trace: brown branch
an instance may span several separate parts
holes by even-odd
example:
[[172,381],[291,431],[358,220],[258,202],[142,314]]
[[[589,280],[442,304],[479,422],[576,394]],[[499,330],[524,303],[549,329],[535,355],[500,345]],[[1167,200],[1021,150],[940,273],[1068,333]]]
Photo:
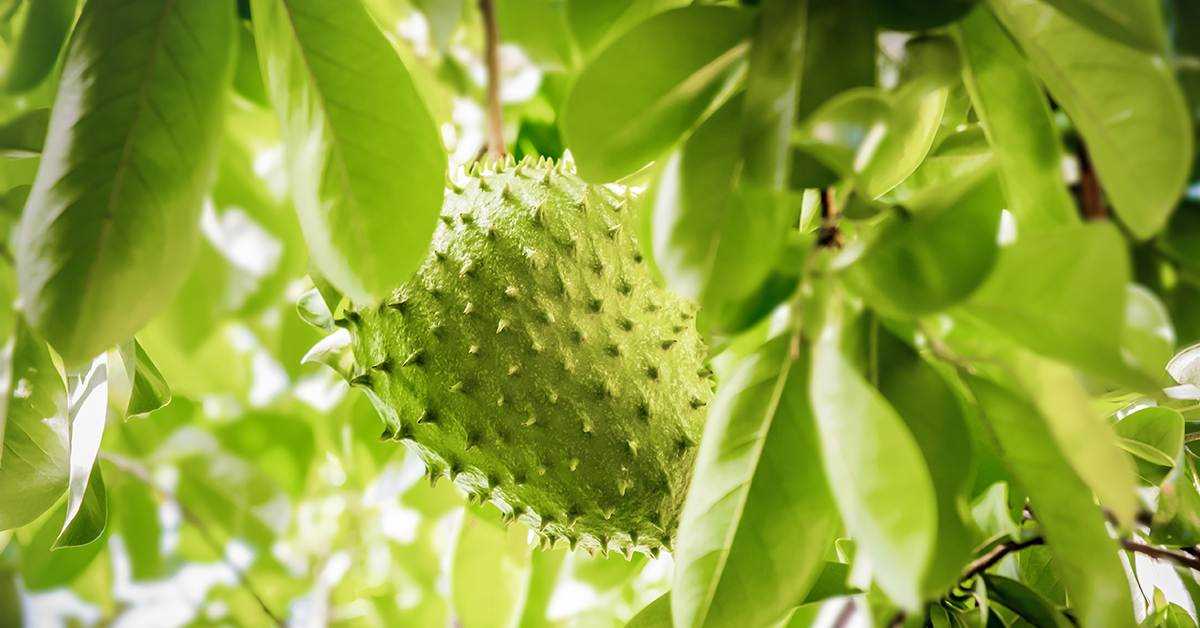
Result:
[[1191,569],[1200,571],[1200,558],[1184,552],[1155,547],[1128,540],[1122,540],[1121,543],[1123,548],[1129,551],[1139,553],[1156,559],[1172,561],[1179,565],[1187,567]]
[[849,625],[856,611],[856,602],[852,599],[847,599],[845,603],[836,616],[832,625],[833,628],[844,628]]
[[1005,557],[1010,554],[1027,548],[1044,544],[1044,539],[1040,537],[1034,537],[1025,541],[1005,542],[998,544],[982,556],[969,564],[963,573],[960,582],[966,581],[984,572],[1001,561]]
[[218,555],[228,568],[232,570],[242,586],[256,601],[262,610],[274,624],[282,627],[286,624],[272,611],[245,572],[232,563],[226,556],[220,544],[205,523],[179,500],[176,495],[153,480],[148,470],[137,461],[109,452],[101,452],[100,458],[143,483],[158,495],[160,499],[165,499],[177,504],[184,519],[197,530],[211,551]]
[[1109,214],[1099,182],[1089,155],[1086,148],[1081,147],[1078,154],[1080,172],[1079,189],[1078,193],[1082,216],[1087,220],[1102,220],[1107,218]]
[[821,215],[822,223],[818,232],[817,244],[821,247],[834,248],[840,248],[843,244],[843,239],[837,224],[840,214],[839,209],[834,201],[832,188],[828,187],[820,190]]
[[488,154],[494,158],[503,157],[505,153],[500,95],[500,72],[499,53],[500,39],[493,0],[479,0],[479,7],[484,25],[485,39],[485,60],[487,76],[486,131]]

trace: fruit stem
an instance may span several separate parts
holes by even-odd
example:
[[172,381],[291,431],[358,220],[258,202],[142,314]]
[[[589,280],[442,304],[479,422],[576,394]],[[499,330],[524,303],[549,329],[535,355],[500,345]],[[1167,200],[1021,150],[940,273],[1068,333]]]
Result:
[[479,7],[483,21],[485,38],[485,61],[487,73],[487,136],[487,153],[494,158],[504,157],[505,153],[500,95],[500,74],[499,53],[500,39],[493,0],[479,0]]

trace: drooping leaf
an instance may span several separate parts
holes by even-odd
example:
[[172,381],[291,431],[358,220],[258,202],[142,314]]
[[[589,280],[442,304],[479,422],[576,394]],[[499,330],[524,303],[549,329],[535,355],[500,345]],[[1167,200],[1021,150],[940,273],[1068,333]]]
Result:
[[[753,25],[750,12],[729,7],[692,6],[659,13],[621,36],[583,69],[568,97],[560,123],[569,147],[576,157],[581,177],[598,182],[614,180],[630,174],[662,154],[695,124],[721,90],[727,77],[749,49],[745,40]],[[637,73],[629,73],[631,67],[639,68]]]
[[778,620],[807,593],[819,571],[825,551],[837,528],[837,515],[825,485],[807,392],[809,367],[797,334],[784,334],[743,360],[723,383],[711,408],[679,530],[671,612],[677,626],[725,625],[742,620],[757,626]]
[[234,17],[231,6],[200,0],[183,0],[165,4],[157,0],[88,0],[71,39],[40,165],[20,226],[16,260],[22,298],[31,324],[42,332],[70,367],[81,364],[130,336],[163,307],[185,279],[196,250],[201,204],[215,158],[225,91],[232,70]]
[[976,112],[992,146],[1010,210],[1016,219],[1019,231],[1030,233],[1048,228],[1078,224],[1078,214],[1061,173],[1062,153],[1045,96],[1015,45],[987,8],[982,6],[971,12],[960,24],[957,33],[963,57],[963,77]]
[[22,545],[20,569],[23,585],[27,591],[42,591],[55,588],[71,582],[85,570],[106,546],[106,538],[82,546],[53,548],[63,526],[66,509],[65,503],[44,519],[31,539]]
[[1185,100],[1163,56],[1130,48],[1091,31],[1045,4],[1034,0],[992,0],[991,7],[1022,48],[1032,68],[1059,105],[1066,111],[1082,137],[1101,183],[1118,217],[1142,240],[1157,232],[1167,221],[1186,184],[1193,157],[1193,131]]
[[524,600],[529,585],[531,548],[526,540],[527,531],[520,526],[506,526],[501,524],[494,509],[468,508],[463,517],[462,525],[454,555],[451,589],[456,618],[465,626],[479,626],[483,628],[504,628],[515,626],[522,614]]
[[891,111],[884,125],[873,127],[859,148],[854,164],[857,175],[857,188],[868,198],[877,198],[890,191],[915,171],[933,146],[958,67],[957,52],[952,41],[945,37],[927,37],[910,40],[906,47],[905,81],[891,97]]
[[20,158],[38,156],[42,151],[50,118],[50,110],[44,108],[30,110],[17,115],[0,126],[0,156],[11,158]]
[[1048,0],[1048,3],[1089,30],[1127,45],[1140,48],[1152,54],[1164,50],[1166,40],[1162,20],[1160,4],[1152,0]]
[[997,181],[991,178],[945,208],[912,214],[897,212],[878,228],[873,241],[845,271],[847,280],[874,307],[892,316],[918,316],[947,308],[965,299],[984,283],[996,262],[998,253],[997,234],[1003,200]]
[[69,434],[65,385],[54,365],[44,342],[37,339],[22,320],[18,319],[14,333],[4,354],[5,368],[3,395],[5,410],[0,420],[0,440],[4,446],[0,454],[0,500],[5,506],[0,512],[0,530],[16,528],[34,520],[59,500],[67,487]]
[[37,86],[52,71],[75,16],[76,0],[41,0],[29,3],[24,23],[3,76],[3,87],[6,92],[13,93],[25,92]]
[[410,276],[425,256],[441,206],[446,160],[436,127],[402,60],[358,0],[335,4],[313,0],[254,0],[252,4],[259,57],[271,99],[282,125],[292,196],[312,259],[331,282],[356,301],[368,302],[386,295]]
[[[823,464],[836,501],[847,529],[869,561],[875,582],[891,599],[904,608],[916,609],[922,600],[921,583],[930,566],[937,532],[937,502],[932,480],[917,440],[884,397],[865,380],[842,350],[850,326],[837,306],[832,306],[813,351],[810,391],[820,438]],[[889,461],[884,467],[879,464],[880,459]]]
[[904,421],[920,449],[932,480],[937,503],[937,527],[935,548],[921,586],[925,597],[936,597],[956,584],[964,567],[971,558],[975,543],[965,523],[967,490],[971,487],[974,464],[971,437],[959,399],[943,374],[887,329],[877,329],[875,349],[878,389]]
[[68,374],[68,390],[70,409],[70,440],[67,509],[62,532],[55,544],[55,548],[82,545],[97,539],[106,527],[107,513],[107,497],[103,485],[93,486],[93,480],[100,480],[100,474],[96,463],[105,427],[108,403],[108,381],[107,356],[102,354],[92,361],[91,366]]
[[1011,473],[1028,496],[1034,514],[1058,565],[1075,611],[1081,622],[1086,625],[1131,626],[1133,621],[1130,593],[1115,541],[1109,536],[1103,514],[1093,500],[1091,492],[1071,467],[1039,411],[1003,388],[979,378],[969,378],[969,384],[998,443]]
[[[62,531],[52,547],[52,552],[63,548],[78,547],[95,542],[107,529],[109,512],[108,499],[108,492],[103,480],[100,466],[97,464],[92,467],[83,498],[77,510],[69,521],[65,521]],[[72,507],[72,502],[68,501],[68,506]]]

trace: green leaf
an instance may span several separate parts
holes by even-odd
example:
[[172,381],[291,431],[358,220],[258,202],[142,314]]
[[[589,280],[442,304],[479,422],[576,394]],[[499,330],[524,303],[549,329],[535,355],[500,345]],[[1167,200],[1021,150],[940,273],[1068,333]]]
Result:
[[1052,603],[1021,582],[1001,576],[986,573],[982,576],[986,584],[989,598],[1009,609],[1034,626],[1049,628],[1070,628],[1073,624],[1056,609]]
[[[958,131],[947,134],[911,175],[881,199],[884,203],[898,205],[918,213],[948,208],[969,192],[984,183],[995,173],[993,154],[980,127],[963,123]],[[1002,197],[996,196],[1002,202]]]
[[814,348],[810,389],[826,474],[847,529],[870,564],[875,583],[897,604],[911,610],[918,607],[922,599],[922,581],[929,568],[936,539],[938,521],[936,496],[933,481],[915,437],[883,396],[866,381],[843,352],[842,345],[849,329],[840,308],[834,305]]
[[308,476],[316,451],[316,444],[311,424],[292,413],[260,410],[249,412],[212,430],[224,449],[254,463],[260,470],[295,497],[301,496],[307,484]]
[[215,158],[225,91],[232,70],[234,17],[229,5],[201,0],[182,0],[167,4],[154,0],[88,0],[69,46],[41,162],[20,226],[16,259],[21,294],[31,325],[40,330],[69,366],[79,365],[132,335],[166,304],[185,279],[196,250],[199,212]]
[[1161,484],[1157,508],[1152,518],[1150,540],[1157,544],[1176,546],[1193,546],[1200,542],[1200,491],[1197,486],[1194,462],[1185,456],[1185,464],[1176,466]]
[[811,114],[807,119],[793,130],[793,143],[800,149],[812,155],[842,176],[850,176],[855,172],[857,156],[869,134],[880,132],[872,129],[885,127],[892,114],[892,105],[886,94],[875,88],[862,87],[848,90],[826,101]]
[[131,339],[107,354],[109,405],[122,411],[121,417],[128,419],[144,416],[165,406],[171,401],[171,390],[164,377],[137,340]]
[[143,479],[122,473],[118,480],[112,487],[111,505],[114,511],[115,530],[121,535],[130,563],[132,579],[136,581],[148,580],[160,577],[164,574],[164,562],[161,548],[162,526],[158,515],[159,503],[153,491]]
[[947,37],[914,38],[906,44],[907,64],[904,68],[908,78],[891,97],[892,109],[884,125],[873,127],[860,145],[854,164],[857,175],[856,187],[868,198],[877,198],[893,189],[916,170],[933,146],[950,92],[951,81],[957,68],[957,53],[952,42]]
[[259,55],[270,95],[281,122],[293,198],[312,259],[333,284],[356,301],[366,302],[383,297],[410,276],[424,258],[441,208],[446,162],[437,129],[402,60],[358,0],[333,4],[316,0],[253,0],[252,4]]
[[598,182],[618,179],[635,171],[661,155],[699,120],[721,91],[727,78],[749,48],[745,40],[753,27],[752,12],[727,7],[690,6],[653,16],[617,39],[583,69],[567,99],[560,123],[569,147],[577,159],[581,177]]
[[1143,374],[1150,380],[1156,380],[1163,386],[1172,385],[1164,366],[1173,358],[1176,339],[1170,313],[1156,294],[1140,284],[1132,283],[1127,286],[1127,295],[1124,327],[1121,339],[1121,355],[1126,364],[1132,369]]
[[808,0],[808,8],[799,99],[795,106],[797,120],[805,119],[831,98],[852,88],[873,86],[875,82],[876,66],[876,32],[873,13],[869,8],[870,0]]
[[260,105],[268,105],[268,98],[258,61],[257,47],[254,38],[252,25],[241,21],[238,25],[238,45],[237,62],[233,76],[233,85],[237,93],[251,102]]
[[1164,603],[1142,621],[1139,625],[1140,627],[1163,628],[1195,628],[1196,622],[1184,608],[1174,603]]
[[70,439],[67,511],[62,532],[53,548],[81,545],[91,542],[104,531],[107,518],[107,497],[102,483],[96,487],[92,482],[101,478],[96,464],[105,427],[108,403],[108,381],[107,356],[101,355],[95,359],[89,367],[68,374],[67,387],[70,405]]
[[1153,0],[1048,0],[1048,3],[1070,18],[1089,30],[1129,46],[1140,48],[1151,53],[1162,51],[1166,44],[1160,4]]
[[0,617],[5,618],[0,621],[5,628],[16,628],[27,625],[25,621],[21,592],[18,582],[18,571],[11,566],[0,564]]
[[1009,368],[1021,388],[1038,409],[1064,456],[1078,475],[1095,493],[1101,504],[1108,508],[1121,526],[1131,525],[1138,509],[1136,490],[1136,475],[1128,457],[1123,454],[1111,425],[1098,411],[1074,372],[1060,364],[1023,352],[1009,360]]
[[1121,360],[1119,343],[1124,325],[1126,289],[1130,274],[1124,241],[1111,224],[1092,223],[1082,226],[1022,235],[1016,242],[1001,249],[999,260],[989,278],[965,305],[966,311],[1013,340],[1033,350],[1099,376],[1140,386],[1146,386],[1145,376],[1131,376]]
[[531,553],[529,584],[518,625],[524,628],[539,628],[552,626],[553,622],[548,617],[549,606],[558,583],[561,570],[566,555],[565,551],[539,551]]
[[[93,465],[81,503],[73,514],[68,509],[69,520],[64,522],[63,529],[51,549],[55,551],[63,548],[78,547],[92,543],[101,537],[107,528],[108,520],[108,496],[99,465]],[[69,508],[74,508],[72,501],[68,501]]]
[[850,576],[850,565],[838,562],[825,561],[813,585],[801,601],[801,605],[813,604],[831,598],[857,594],[861,593],[847,584]]
[[971,437],[958,396],[943,374],[887,329],[877,329],[873,332],[877,338],[874,349],[879,390],[907,426],[920,449],[932,480],[937,503],[937,525],[935,548],[922,582],[922,591],[927,598],[935,598],[956,584],[966,563],[971,559],[975,542],[965,523],[967,512],[967,493],[972,485],[974,465]]
[[3,76],[3,90],[9,93],[25,92],[37,86],[52,71],[75,16],[76,0],[41,0],[29,3],[24,23]]
[[957,33],[963,60],[963,77],[974,108],[992,146],[1010,210],[1016,219],[1018,230],[1032,232],[1054,227],[1075,225],[1079,222],[1077,210],[1061,173],[1062,151],[1045,96],[1018,49],[986,7],[980,7],[969,14],[959,25]]
[[687,0],[566,0],[566,13],[575,41],[585,56],[591,56],[603,48],[611,44],[613,40],[648,18],[663,11],[688,4]]
[[1184,98],[1167,62],[1162,57],[1124,46],[1084,28],[1047,5],[1033,0],[992,0],[991,7],[1022,48],[1032,68],[1056,102],[1064,109],[1082,136],[1099,179],[1117,215],[1137,237],[1144,239],[1158,231],[1166,222],[1185,187],[1193,156],[1193,130]]
[[45,108],[26,111],[15,116],[0,126],[0,156],[11,158],[37,157],[42,152],[50,117],[50,110]]
[[654,600],[637,613],[629,622],[625,624],[625,628],[673,628],[670,591],[668,591]]
[[890,30],[913,31],[923,31],[940,27],[961,18],[976,4],[977,0],[873,0],[873,7],[879,14],[880,25]]
[[[910,214],[900,211],[895,212],[875,230],[874,239],[845,271],[846,280],[876,309],[891,316],[918,316],[942,310],[964,300],[984,283],[996,262],[998,254],[997,234],[1003,199],[995,177],[985,181],[955,203],[941,209]],[[852,250],[847,257],[856,255]]]
[[[260,548],[269,548],[273,540],[288,523],[288,519],[280,515],[280,492],[277,486],[261,469],[241,458],[203,444],[204,438],[190,429],[180,429],[162,449],[179,448],[184,455],[178,460],[179,480],[176,495],[181,507],[193,516],[222,531],[230,538],[241,538]],[[204,446],[204,453],[192,453],[197,446]]]
[[721,386],[710,409],[678,534],[672,612],[676,626],[729,625],[743,620],[749,625],[766,625],[783,617],[809,590],[822,565],[822,559],[837,528],[837,515],[829,495],[816,453],[817,446],[807,394],[808,366],[797,334],[787,334],[773,340],[741,362]]
[[[495,12],[498,28],[504,42],[518,45],[533,60],[543,68],[559,70],[571,69],[579,63],[568,21],[570,5],[562,0],[497,0]],[[443,1],[435,4],[450,5],[456,4]],[[458,0],[457,4],[462,4],[462,0]]]
[[456,618],[461,625],[485,628],[504,628],[514,626],[521,617],[524,599],[529,585],[531,548],[526,540],[527,530],[520,526],[506,526],[501,524],[494,509],[468,508],[464,514],[453,560],[451,589]]
[[0,530],[16,528],[34,520],[59,500],[67,486],[69,437],[66,390],[62,379],[54,365],[44,342],[37,339],[22,320],[18,319],[4,356],[3,398],[6,409],[0,422],[0,439],[3,443],[0,459],[0,500],[5,506],[0,512]]
[[25,589],[32,592],[48,590],[64,585],[77,579],[106,546],[105,540],[75,547],[64,547],[54,550],[53,545],[63,526],[67,504],[63,504],[42,522],[33,536],[22,548],[20,570]]
[[1133,621],[1130,591],[1120,559],[1116,542],[1109,536],[1103,514],[1094,501],[1091,492],[1075,473],[1039,411],[1006,390],[982,379],[971,377],[968,382],[998,443],[1010,472],[1028,496],[1033,511],[1057,564],[1079,620],[1084,625],[1131,626]]
[[1165,407],[1156,406],[1141,409],[1119,420],[1114,426],[1115,432],[1120,439],[1121,446],[1132,454],[1158,466],[1173,467],[1183,450],[1184,428],[1184,419],[1178,411]]

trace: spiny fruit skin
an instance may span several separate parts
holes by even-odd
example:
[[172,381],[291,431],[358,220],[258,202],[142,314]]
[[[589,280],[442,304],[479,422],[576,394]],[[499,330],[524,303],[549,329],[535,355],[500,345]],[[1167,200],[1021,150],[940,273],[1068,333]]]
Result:
[[493,501],[507,520],[520,519],[541,535],[543,547],[560,540],[589,550],[656,553],[671,544],[713,385],[705,363],[706,349],[694,326],[692,306],[656,285],[633,236],[636,221],[625,197],[577,178],[570,164],[539,160],[476,164],[467,176],[451,180],[430,255],[416,275],[379,306],[345,312],[336,322],[351,331],[356,369],[351,382],[365,390],[386,422],[382,438],[404,441],[426,461],[432,482],[445,473],[476,501]]

